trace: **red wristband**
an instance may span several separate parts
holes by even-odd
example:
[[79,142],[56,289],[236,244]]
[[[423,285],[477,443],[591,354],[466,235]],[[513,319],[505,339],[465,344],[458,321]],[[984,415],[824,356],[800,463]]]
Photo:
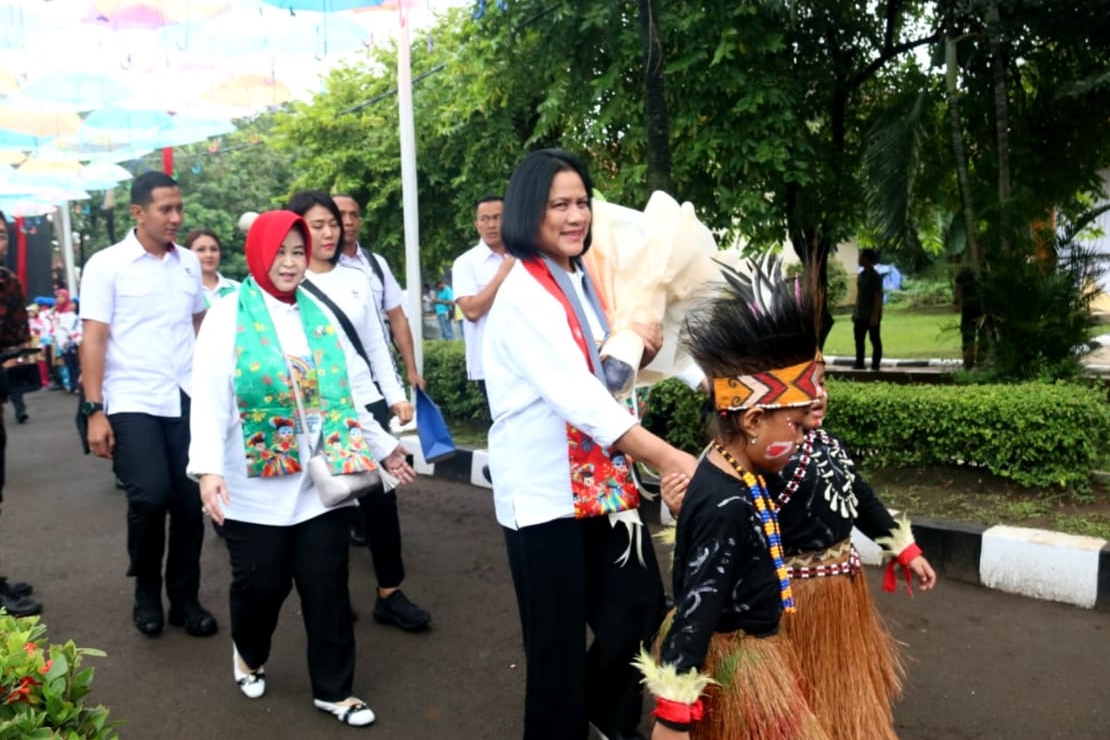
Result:
[[651,714],[658,719],[677,724],[688,725],[692,722],[702,719],[703,713],[703,704],[701,699],[689,704],[669,700],[657,697],[655,709]]
[[897,577],[896,565],[901,565],[907,586],[907,593],[912,596],[912,574],[909,568],[909,563],[919,556],[923,554],[921,548],[915,543],[911,543],[900,552],[895,559],[889,562],[885,571],[882,587],[884,591],[891,592],[896,591]]
[[897,562],[903,566],[908,566],[914,559],[923,554],[921,548],[915,543],[911,543],[900,552],[897,557]]

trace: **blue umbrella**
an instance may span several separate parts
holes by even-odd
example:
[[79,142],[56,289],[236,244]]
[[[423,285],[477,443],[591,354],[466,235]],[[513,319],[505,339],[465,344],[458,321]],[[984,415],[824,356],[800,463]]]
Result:
[[79,111],[96,109],[134,96],[134,92],[127,85],[108,75],[83,72],[73,72],[57,71],[48,74],[24,85],[20,90],[22,96],[43,106],[59,110]]
[[56,302],[55,297],[45,296],[36,296],[32,302],[41,305],[54,306]]

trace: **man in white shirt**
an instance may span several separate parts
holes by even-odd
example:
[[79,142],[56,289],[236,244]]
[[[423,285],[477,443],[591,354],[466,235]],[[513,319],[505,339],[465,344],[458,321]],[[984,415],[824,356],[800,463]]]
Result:
[[515,258],[508,254],[501,241],[500,231],[504,200],[498,195],[487,195],[479,200],[476,206],[475,227],[481,237],[479,243],[456,259],[451,270],[455,301],[465,316],[463,325],[468,379],[478,382],[484,397],[486,395],[482,362],[482,339],[487,316],[501,284],[515,263]]
[[343,218],[343,241],[339,264],[355,267],[363,271],[370,281],[375,303],[383,320],[383,327],[387,340],[392,339],[401,355],[405,366],[409,384],[425,388],[425,382],[416,365],[412,331],[403,308],[404,296],[384,257],[362,247],[358,241],[361,224],[361,213],[359,204],[353,197],[341,194],[332,196]]
[[[80,294],[84,336],[81,359],[89,444],[93,454],[113,460],[117,476],[126,484],[129,564],[128,575],[135,578],[134,624],[139,631],[152,637],[161,633],[165,621],[162,598],[162,561],[165,556],[165,586],[170,605],[167,621],[198,638],[216,633],[216,619],[199,603],[200,559],[204,530],[198,485],[186,476],[192,363],[195,335],[205,311],[200,262],[194,253],[174,244],[183,219],[183,199],[175,181],[164,173],[148,172],[132,181],[130,210],[136,225],[122,241],[91,256],[84,269]],[[166,521],[169,516],[167,549]]]
[[[351,528],[352,544],[369,546],[378,584],[373,616],[379,623],[392,624],[406,631],[422,631],[432,619],[428,611],[411,602],[400,589],[404,574],[401,533],[396,490],[382,494],[363,497],[358,503],[362,521],[356,521]],[[385,260],[360,246],[358,239],[361,223],[360,209],[357,201],[346,195],[334,195],[333,199],[339,208],[342,219],[342,252],[338,264],[354,267],[362,271],[369,279],[372,295],[380,317],[388,317],[388,326],[382,325],[388,342],[390,330],[406,366],[409,383],[422,388],[426,385],[415,364],[414,343],[410,327],[403,310],[403,295]],[[388,419],[379,422],[388,430]]]
[[[475,225],[480,237],[479,243],[456,259],[451,270],[455,300],[464,316],[463,330],[468,380],[476,381],[488,408],[488,398],[482,361],[482,344],[487,314],[492,306],[498,290],[516,261],[506,250],[501,240],[501,224],[504,200],[498,195],[488,195],[477,201]],[[487,464],[481,472],[488,482],[492,482]]]

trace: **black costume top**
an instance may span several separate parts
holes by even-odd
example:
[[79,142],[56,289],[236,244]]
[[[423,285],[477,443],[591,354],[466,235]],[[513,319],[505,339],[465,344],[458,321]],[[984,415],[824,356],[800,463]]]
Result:
[[688,486],[677,527],[674,557],[674,577],[675,611],[672,624],[662,644],[659,662],[674,665],[679,673],[702,668],[713,633],[741,630],[756,636],[768,636],[777,632],[782,610],[780,589],[759,516],[751,500],[747,485],[703,459],[699,464]]
[[891,515],[870,486],[856,471],[854,463],[841,442],[823,429],[809,431],[781,474],[768,476],[766,481],[772,497],[780,507],[778,514],[784,552],[788,556],[827,548],[849,537],[854,523],[870,539],[889,535],[896,525]]

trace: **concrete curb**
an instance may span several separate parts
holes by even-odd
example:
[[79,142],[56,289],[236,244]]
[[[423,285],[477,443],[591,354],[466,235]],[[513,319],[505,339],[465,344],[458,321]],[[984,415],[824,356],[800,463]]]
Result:
[[[1103,539],[1028,528],[984,525],[920,517],[912,522],[916,539],[941,577],[1037,599],[1055,601],[1090,609],[1110,612],[1110,543]],[[468,484],[477,488],[492,489],[481,471],[489,459],[486,451],[461,448],[449,459],[434,463],[424,460],[417,436],[407,435],[400,438],[413,457],[414,467],[419,474]],[[880,549],[858,531],[853,531],[853,541],[866,565],[881,565]],[[649,520],[659,521],[658,502],[649,502],[645,513]]]

